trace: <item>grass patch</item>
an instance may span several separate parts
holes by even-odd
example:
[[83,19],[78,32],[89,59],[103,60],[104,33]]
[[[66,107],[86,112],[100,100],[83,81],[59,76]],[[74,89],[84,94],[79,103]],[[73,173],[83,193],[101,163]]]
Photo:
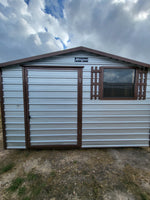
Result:
[[31,172],[29,174],[28,172],[27,179],[29,181],[34,181],[38,179],[39,178],[39,174],[38,174]]
[[149,198],[148,195],[144,193],[141,193],[140,196],[141,196],[141,200],[150,200],[150,196]]
[[0,169],[0,174],[10,171],[14,166],[14,163],[9,163],[7,164]]
[[45,185],[45,181],[43,181],[42,176],[39,174],[33,172],[29,172],[31,173],[28,173],[26,178],[26,182],[28,186],[28,193],[30,193],[29,197],[25,197],[31,199],[33,199],[31,200],[37,199],[37,198],[43,189],[44,189]]
[[142,179],[141,174],[142,176],[142,172],[140,170],[130,167],[132,166],[127,165],[124,170],[123,180],[122,181],[127,189],[129,191],[134,194],[137,198],[137,200],[150,200],[150,193],[142,188],[141,185],[140,180]]
[[22,188],[21,186],[18,190],[18,195],[21,196],[25,195],[26,189],[26,187],[24,185]]
[[56,177],[56,172],[54,171],[53,170],[50,174],[50,176],[55,177]]
[[16,191],[19,187],[20,186],[21,186],[24,181],[24,179],[19,177],[15,179],[14,179],[11,184],[9,188],[7,189],[12,192]]
[[26,197],[21,200],[31,200],[30,197]]

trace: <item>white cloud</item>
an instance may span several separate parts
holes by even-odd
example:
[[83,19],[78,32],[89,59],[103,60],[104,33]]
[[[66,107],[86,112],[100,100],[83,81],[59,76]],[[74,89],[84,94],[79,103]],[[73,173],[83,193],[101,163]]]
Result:
[[[149,50],[150,52],[150,41],[149,37],[150,27],[150,1],[148,0],[143,1],[135,0],[88,0],[85,4],[85,0],[64,0],[64,8],[60,8],[58,2],[42,0],[30,0],[29,6],[22,0],[6,0],[8,1],[1,0],[0,5],[0,62],[49,52],[51,51],[63,49],[62,41],[67,47],[81,46],[81,45],[93,48],[131,58],[143,61],[150,63]],[[44,11],[46,3],[53,10],[52,14],[46,14]],[[63,9],[63,14],[57,13],[56,10],[61,13]]]
[[[140,14],[146,12],[150,7],[150,1],[146,0],[145,2],[141,1],[118,0],[113,3],[115,1],[108,1],[102,0],[98,2],[97,0],[86,1],[86,5],[84,0],[77,0],[75,1],[71,0],[66,2],[65,7],[65,15],[68,26],[68,31],[71,37],[71,41],[70,47],[74,46],[83,45],[98,49],[104,51],[139,60],[147,62],[150,62],[149,52],[150,50],[150,41],[149,37],[150,25],[150,19],[149,15],[142,15],[142,18]],[[144,20],[135,21],[135,16],[139,16]],[[130,9],[124,9],[128,7]]]
[[[25,57],[49,52],[55,50],[63,49],[63,45],[54,38],[59,36],[66,44],[69,37],[63,25],[54,17],[43,12],[45,4],[43,0],[30,0],[29,6],[22,0],[8,0],[6,4],[0,2],[0,28],[1,26],[0,33],[0,62],[9,61],[7,60],[17,59]],[[48,32],[45,31],[45,27],[47,28]]]

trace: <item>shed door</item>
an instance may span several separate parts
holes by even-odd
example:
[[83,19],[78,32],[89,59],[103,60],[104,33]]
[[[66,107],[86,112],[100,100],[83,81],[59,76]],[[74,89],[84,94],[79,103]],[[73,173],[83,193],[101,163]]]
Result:
[[56,68],[44,68],[40,69],[30,68],[27,70],[28,82],[29,110],[29,148],[48,147],[60,147],[64,146],[69,147],[74,147],[81,146],[80,127],[80,117],[81,109],[79,112],[78,108],[81,108],[80,103],[83,103],[77,97],[80,96],[81,88],[82,88],[81,83],[79,80],[82,69],[72,69],[62,68],[64,69]]

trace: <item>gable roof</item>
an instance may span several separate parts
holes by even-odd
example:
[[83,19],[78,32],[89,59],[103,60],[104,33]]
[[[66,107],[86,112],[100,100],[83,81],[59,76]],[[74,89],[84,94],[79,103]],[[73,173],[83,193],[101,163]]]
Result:
[[0,63],[0,67],[6,67],[12,65],[20,64],[24,64],[28,62],[36,61],[40,59],[47,58],[54,56],[63,55],[70,53],[73,53],[78,51],[82,51],[92,53],[97,55],[106,57],[111,59],[115,59],[116,60],[121,61],[132,64],[144,67],[146,67],[150,68],[150,64],[145,63],[130,59],[119,56],[104,52],[100,51],[85,47],[81,46],[79,47],[77,47],[63,50],[49,53],[35,56],[25,58],[11,61],[2,63]]

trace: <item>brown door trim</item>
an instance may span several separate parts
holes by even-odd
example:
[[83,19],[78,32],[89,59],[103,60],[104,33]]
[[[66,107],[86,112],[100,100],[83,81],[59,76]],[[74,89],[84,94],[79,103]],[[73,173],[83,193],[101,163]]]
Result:
[[77,138],[78,143],[78,147],[81,148],[82,144],[82,69],[78,69],[78,140]]
[[[23,84],[24,102],[24,110],[25,128],[25,132],[26,148],[29,149],[68,149],[81,148],[82,142],[82,68],[84,67],[75,67],[71,66],[70,69],[68,66],[68,68],[60,66],[53,66],[40,67],[36,66],[32,67],[31,66],[29,67],[22,67],[23,75]],[[30,126],[29,107],[29,100],[28,83],[28,69],[45,69],[68,70],[77,70],[78,76],[78,82],[77,86],[78,90],[77,101],[78,102],[77,109],[77,145],[37,145],[31,146],[30,135]]]
[[7,140],[6,136],[6,132],[5,121],[5,117],[4,104],[3,89],[3,82],[2,73],[2,69],[0,69],[0,91],[1,105],[1,115],[2,123],[3,137],[3,145],[4,149],[7,149],[7,145],[6,138]]
[[25,132],[25,137],[26,149],[29,149],[30,147],[30,129],[29,114],[29,102],[28,87],[28,72],[26,68],[24,67],[22,67],[23,84],[23,90],[24,106],[24,116]]

